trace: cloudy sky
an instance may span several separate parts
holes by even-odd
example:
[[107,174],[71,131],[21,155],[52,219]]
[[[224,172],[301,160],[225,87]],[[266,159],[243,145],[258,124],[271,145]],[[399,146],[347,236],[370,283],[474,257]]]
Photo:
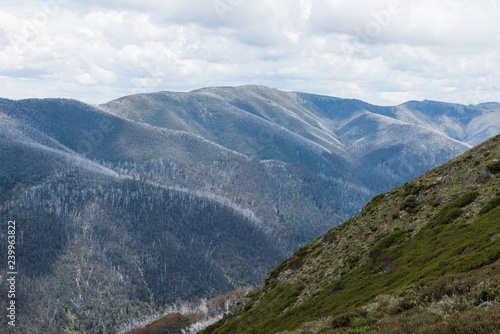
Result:
[[188,91],[207,86],[231,86],[255,84],[289,90],[360,99],[380,105],[394,105],[410,100],[428,99],[469,104],[500,100],[500,0],[416,0],[412,1],[384,0],[98,0],[62,0],[36,1],[1,0],[0,5],[0,97],[14,99],[33,97],[58,97],[73,98],[92,103],[102,103],[129,94],[158,91]]

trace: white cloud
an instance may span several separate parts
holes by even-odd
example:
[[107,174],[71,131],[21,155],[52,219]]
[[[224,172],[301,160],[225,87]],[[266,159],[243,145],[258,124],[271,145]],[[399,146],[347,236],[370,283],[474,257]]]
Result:
[[420,0],[409,2],[394,0],[255,0],[168,1],[137,0],[51,0],[43,2],[26,1],[22,2],[4,1],[0,6],[0,88],[4,98],[45,97],[72,97],[89,102],[104,102],[130,93],[159,90],[183,91],[215,85],[261,84],[283,89],[364,99],[371,103],[394,104],[410,99],[433,99],[470,103],[500,99],[500,50],[496,47],[500,41],[500,7],[498,1]]

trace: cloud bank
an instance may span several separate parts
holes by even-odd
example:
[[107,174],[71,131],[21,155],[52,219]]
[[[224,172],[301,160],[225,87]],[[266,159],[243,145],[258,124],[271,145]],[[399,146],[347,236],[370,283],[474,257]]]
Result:
[[471,1],[457,0],[430,1],[366,0],[196,0],[175,1],[91,0],[9,1],[0,3],[0,97],[17,99],[31,97],[68,97],[94,103],[102,103],[124,95],[162,90],[187,91],[207,86],[258,84],[282,89],[361,99],[381,105],[397,104],[413,99],[431,99],[469,104],[500,100],[500,0]]

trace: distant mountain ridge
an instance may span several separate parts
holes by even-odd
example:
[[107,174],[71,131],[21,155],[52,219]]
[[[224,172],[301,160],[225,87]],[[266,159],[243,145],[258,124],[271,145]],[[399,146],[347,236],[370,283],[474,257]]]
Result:
[[[102,105],[111,112],[138,121],[158,126],[195,133],[210,140],[224,144],[224,138],[217,137],[217,131],[230,130],[229,126],[238,127],[239,123],[234,121],[230,125],[228,120],[233,120],[255,122],[266,121],[300,135],[305,139],[318,144],[328,150],[339,153],[350,148],[342,141],[342,133],[348,132],[344,127],[354,120],[367,115],[375,117],[378,123],[384,121],[377,116],[385,116],[405,123],[435,130],[451,138],[473,146],[493,136],[484,133],[477,143],[472,137],[477,135],[470,123],[474,120],[475,126],[492,129],[493,134],[499,122],[492,124],[484,120],[499,114],[498,104],[493,103],[474,106],[468,106],[430,101],[413,101],[394,107],[379,107],[357,100],[351,100],[301,93],[284,92],[259,86],[236,87],[206,88],[187,93],[178,93],[162,92],[151,94],[143,94],[121,98]],[[217,127],[213,125],[227,125]]]
[[[178,298],[192,300],[201,297],[213,297],[231,290],[258,284],[265,273],[301,246],[358,213],[370,198],[464,152],[477,140],[499,130],[497,104],[462,106],[423,101],[392,107],[378,107],[361,101],[282,91],[259,86],[205,88],[188,93],[158,93],[129,96],[98,106],[65,99],[0,100],[0,213],[3,219],[21,219],[21,234],[27,236],[22,259],[24,266],[23,296],[29,300],[26,311],[38,315],[26,322],[28,330],[49,332],[58,326],[93,332],[99,324],[99,314],[116,314],[102,326],[107,330]],[[109,302],[91,312],[97,297],[105,289]],[[49,313],[40,312],[42,303],[50,305],[60,321],[58,325]],[[76,274],[87,282],[98,281],[103,285],[87,285],[84,291]],[[79,290],[79,303],[71,294]],[[59,296],[57,286],[65,287]],[[87,255],[81,264],[80,253]],[[37,282],[36,289],[27,288]]]
[[[363,170],[355,179],[363,178],[365,184],[375,179],[380,181],[367,187],[375,193],[389,189],[426,171],[431,166],[436,166],[446,161],[496,134],[500,131],[500,104],[494,103],[471,106],[431,101],[411,101],[395,107],[380,107],[361,101],[302,93],[286,92],[259,86],[203,88],[189,93],[162,92],[125,97],[102,105],[109,112],[143,123],[165,128],[185,131],[199,136],[235,151],[260,160],[276,160],[288,163],[299,163],[314,171],[323,171],[335,165],[345,163],[353,165],[355,170]],[[404,161],[398,158],[406,156]],[[344,165],[342,169],[351,168]]]

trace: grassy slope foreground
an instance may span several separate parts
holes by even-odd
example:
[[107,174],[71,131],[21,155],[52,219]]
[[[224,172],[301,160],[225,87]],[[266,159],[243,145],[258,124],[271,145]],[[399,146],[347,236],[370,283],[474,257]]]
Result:
[[235,316],[228,316],[207,329],[203,333],[360,333],[500,333],[500,168],[500,136],[496,136],[457,158],[387,193],[375,196],[359,215],[305,246],[267,275],[263,284],[247,296],[246,307]]

